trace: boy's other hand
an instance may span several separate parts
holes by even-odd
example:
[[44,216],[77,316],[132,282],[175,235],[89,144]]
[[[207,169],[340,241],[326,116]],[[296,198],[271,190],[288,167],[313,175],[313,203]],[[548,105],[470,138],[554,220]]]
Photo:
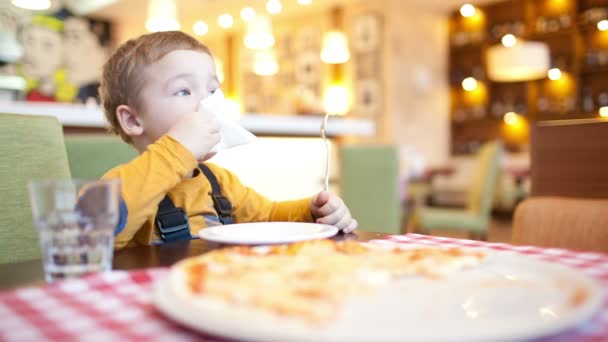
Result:
[[185,114],[167,133],[167,134],[179,142],[191,152],[197,160],[201,161],[205,159],[211,149],[220,142],[221,137],[220,132],[220,122],[213,114],[205,112],[193,112]]
[[313,217],[317,223],[331,225],[336,227],[344,233],[349,233],[357,229],[358,225],[357,221],[353,219],[349,210],[341,198],[333,194],[326,191],[322,191],[312,198],[311,203],[311,209]]

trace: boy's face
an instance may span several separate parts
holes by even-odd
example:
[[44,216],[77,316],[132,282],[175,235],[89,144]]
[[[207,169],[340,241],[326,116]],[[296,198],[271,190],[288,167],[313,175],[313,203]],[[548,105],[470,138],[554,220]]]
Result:
[[200,101],[208,96],[220,87],[216,76],[215,67],[212,57],[207,53],[191,50],[176,50],[169,53],[157,61],[146,66],[143,70],[144,84],[139,95],[139,116],[144,128],[142,136],[148,144],[157,140],[163,135],[186,113],[197,111]]

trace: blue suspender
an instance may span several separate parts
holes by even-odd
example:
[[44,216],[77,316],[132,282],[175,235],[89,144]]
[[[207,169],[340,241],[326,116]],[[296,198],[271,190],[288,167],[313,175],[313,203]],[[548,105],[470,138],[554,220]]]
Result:
[[[156,218],[156,223],[161,239],[166,242],[178,241],[191,239],[190,228],[187,215],[182,208],[177,208],[166,194],[158,207]],[[218,215],[219,221],[223,224],[233,224],[232,213],[232,206],[230,202],[226,197],[222,195],[220,186],[217,179],[208,167],[202,163],[198,166],[210,183],[212,190],[210,194],[212,198],[215,209]]]

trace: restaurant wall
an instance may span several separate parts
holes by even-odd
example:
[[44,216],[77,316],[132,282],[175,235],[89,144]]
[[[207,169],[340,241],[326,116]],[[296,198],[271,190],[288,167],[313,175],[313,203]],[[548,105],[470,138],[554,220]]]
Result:
[[412,158],[419,154],[424,156],[425,165],[444,164],[449,157],[449,88],[447,79],[448,27],[447,17],[442,14],[421,11],[414,8],[404,8],[402,1],[394,0],[387,10],[387,41],[388,67],[387,74],[389,78],[386,96],[388,104],[385,126],[386,134],[389,140],[403,147],[408,147],[403,153],[413,154]]
[[[381,2],[361,2],[348,8],[347,25],[351,23],[353,18],[364,13],[375,12],[380,13],[383,19],[383,47],[382,56],[384,106],[382,114],[377,120],[377,135],[372,142],[393,143],[400,147],[402,173],[407,172],[409,159],[410,172],[419,167],[420,163],[427,165],[436,165],[445,164],[449,157],[449,88],[447,79],[448,29],[447,15],[428,10],[397,0],[389,0]],[[349,75],[353,74],[349,68]]]
[[[342,26],[350,38],[352,59],[342,67],[342,82],[353,96],[357,97],[359,76],[368,56],[359,54],[353,46],[354,27],[361,18],[372,16],[378,20],[381,34],[379,51],[374,58],[377,65],[366,75],[377,74],[376,82],[381,96],[376,112],[365,112],[360,110],[354,98],[349,116],[372,118],[377,124],[377,135],[371,138],[345,138],[342,142],[394,143],[403,148],[403,156],[413,160],[423,155],[423,162],[427,165],[445,164],[449,156],[449,90],[447,82],[448,23],[447,16],[422,9],[399,0],[351,2],[343,10]],[[256,79],[247,74],[247,60],[242,42],[242,33],[234,33],[209,35],[201,38],[221,61],[225,68],[232,67],[232,71],[224,70],[225,75],[232,72],[231,95],[244,103],[243,110],[256,109],[243,100],[252,87],[246,82]],[[332,24],[330,9],[322,12],[299,17],[273,18],[273,29],[279,45],[284,44],[285,37],[291,36],[297,46],[299,34],[312,28],[320,39],[320,33],[330,28]],[[284,99],[292,97],[296,89],[275,81],[279,78],[257,78],[257,84],[264,94],[254,94],[257,100],[271,104],[263,107],[263,113],[294,114],[300,110],[294,102],[285,102]],[[319,63],[320,78],[314,94],[313,105],[321,105],[322,89],[332,83],[329,65]],[[139,27],[133,27],[126,23],[117,23],[115,33],[118,42],[145,32]],[[298,67],[293,65],[280,65],[282,69]],[[230,50],[236,54],[228,64]],[[296,53],[292,58],[295,63],[299,57]]]

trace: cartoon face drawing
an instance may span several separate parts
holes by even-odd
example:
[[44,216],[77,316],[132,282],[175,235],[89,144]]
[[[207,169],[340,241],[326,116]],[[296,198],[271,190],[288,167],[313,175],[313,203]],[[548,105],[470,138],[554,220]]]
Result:
[[64,59],[68,74],[71,83],[77,86],[81,86],[99,81],[101,77],[101,69],[107,57],[107,52],[105,48],[100,45],[98,37],[90,29],[87,19],[79,17],[69,17],[64,20]]
[[24,53],[21,61],[24,75],[36,79],[42,79],[51,77],[55,71],[61,67],[63,63],[63,42],[61,34],[59,31],[40,25],[29,25],[22,28],[20,39],[24,49]]

